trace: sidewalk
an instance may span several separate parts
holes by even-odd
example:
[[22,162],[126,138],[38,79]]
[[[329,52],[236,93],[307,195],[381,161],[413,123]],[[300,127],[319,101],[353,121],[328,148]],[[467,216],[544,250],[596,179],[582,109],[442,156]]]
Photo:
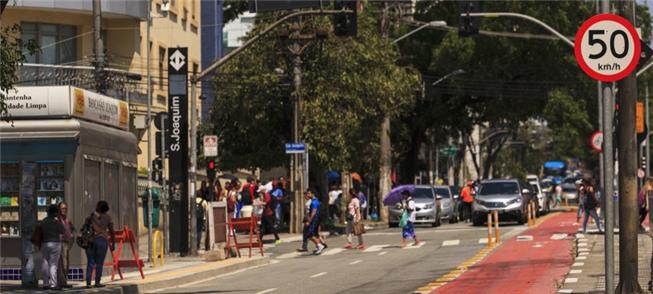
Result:
[[435,289],[432,293],[555,293],[558,285],[563,279],[572,263],[572,257],[570,253],[572,249],[572,235],[578,228],[574,226],[575,212],[563,212],[543,217],[536,227],[526,230],[520,235],[505,241],[497,247],[487,250],[489,254],[486,258],[476,265],[462,265],[456,270],[465,272],[454,280]]
[[[576,234],[573,251],[574,262],[558,292],[559,293],[604,293],[605,289],[604,238],[604,234],[597,234],[588,230],[588,234]],[[648,282],[651,277],[651,271],[650,264],[653,245],[650,233],[638,234],[638,281],[645,293],[651,293],[648,289]],[[614,237],[615,283],[615,287],[619,280],[619,235],[615,233]]]

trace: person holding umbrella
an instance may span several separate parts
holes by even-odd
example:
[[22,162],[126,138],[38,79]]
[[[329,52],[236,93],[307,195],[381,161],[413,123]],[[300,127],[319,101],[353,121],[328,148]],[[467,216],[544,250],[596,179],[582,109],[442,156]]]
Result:
[[403,202],[400,204],[405,211],[404,214],[407,213],[408,217],[405,225],[403,226],[402,231],[401,248],[406,247],[406,243],[407,239],[413,239],[414,241],[413,246],[416,246],[420,244],[420,241],[418,240],[414,230],[414,226],[413,224],[416,220],[416,208],[415,203],[411,195],[409,190],[405,190],[400,193],[403,197]]

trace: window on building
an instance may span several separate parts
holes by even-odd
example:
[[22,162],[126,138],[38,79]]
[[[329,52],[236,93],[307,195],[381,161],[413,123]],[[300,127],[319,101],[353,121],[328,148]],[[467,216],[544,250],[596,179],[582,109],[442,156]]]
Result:
[[157,95],[157,103],[158,103],[162,105],[166,105],[166,97],[162,95]]
[[166,64],[165,59],[166,49],[162,47],[160,47],[159,50],[159,80],[159,89],[163,89],[164,73],[164,68]]
[[75,37],[77,34],[77,28],[74,26],[53,24],[21,22],[22,34],[22,38],[25,43],[31,40],[41,49],[31,54],[25,52],[28,63],[55,64],[63,64],[73,62],[77,60],[77,40]]

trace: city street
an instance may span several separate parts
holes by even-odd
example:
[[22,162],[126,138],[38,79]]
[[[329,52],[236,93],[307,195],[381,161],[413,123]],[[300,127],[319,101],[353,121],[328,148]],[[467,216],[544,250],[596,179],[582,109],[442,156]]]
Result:
[[[332,237],[327,239],[328,248],[322,255],[318,256],[295,252],[302,242],[283,243],[267,250],[272,259],[272,264],[215,278],[190,285],[181,285],[177,288],[164,290],[163,293],[409,293],[454,269],[464,261],[470,258],[486,247],[487,235],[487,227],[473,227],[469,224],[458,223],[456,224],[444,224],[439,228],[421,227],[415,231],[422,244],[416,247],[409,246],[403,249],[399,245],[401,230],[397,228],[371,231],[365,235],[366,248],[363,252],[355,249],[346,250],[341,248],[345,245],[345,236]],[[509,224],[501,227],[503,239],[513,237],[524,231],[528,227]],[[314,246],[308,245],[312,251]]]

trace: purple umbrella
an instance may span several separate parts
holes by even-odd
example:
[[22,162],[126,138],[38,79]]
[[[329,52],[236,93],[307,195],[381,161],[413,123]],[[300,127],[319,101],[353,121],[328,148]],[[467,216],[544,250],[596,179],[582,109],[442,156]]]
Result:
[[383,204],[387,206],[392,206],[402,201],[404,197],[400,194],[404,191],[407,191],[411,193],[411,195],[414,191],[415,187],[414,185],[402,185],[394,188],[386,195],[384,196],[383,200]]

